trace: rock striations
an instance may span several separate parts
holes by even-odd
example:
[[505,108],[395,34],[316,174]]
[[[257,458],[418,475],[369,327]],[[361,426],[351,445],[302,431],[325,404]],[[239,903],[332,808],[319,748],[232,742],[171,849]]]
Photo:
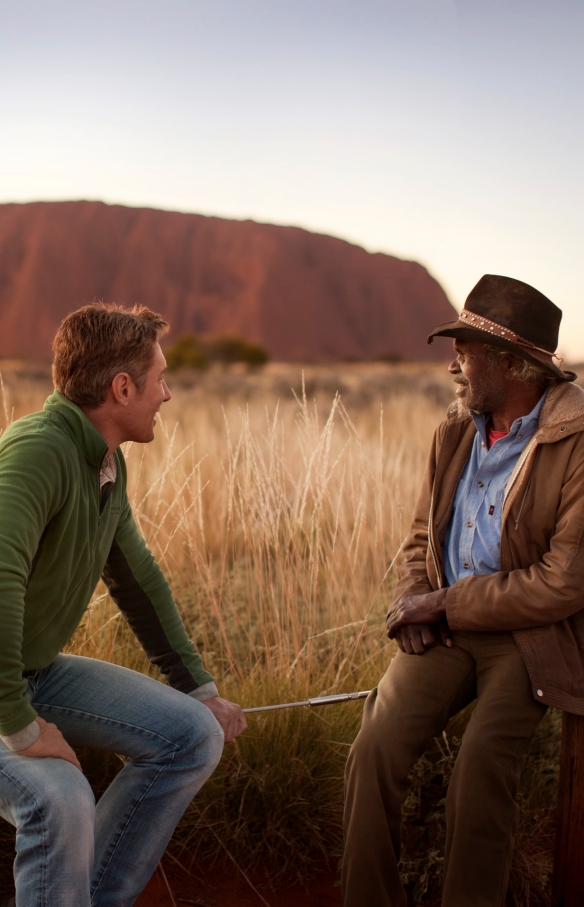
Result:
[[81,201],[0,205],[0,357],[51,358],[51,340],[62,318],[73,309],[92,300],[142,303],[164,314],[173,327],[169,340],[187,331],[209,334],[237,334],[264,345],[275,360],[371,359],[388,354],[411,360],[444,358],[448,352],[443,344],[426,345],[426,334],[437,325],[456,316],[442,288],[421,265],[382,254],[372,254],[347,242],[301,229],[196,215]]

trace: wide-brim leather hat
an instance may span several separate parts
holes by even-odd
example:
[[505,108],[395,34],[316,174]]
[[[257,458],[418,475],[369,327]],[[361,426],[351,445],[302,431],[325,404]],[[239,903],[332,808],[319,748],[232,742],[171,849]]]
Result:
[[[578,376],[570,371],[563,371],[561,367],[562,361],[556,354],[562,311],[544,295],[531,286],[517,279],[496,275],[484,275],[470,293],[457,320],[440,325],[428,336],[428,343],[432,343],[435,336],[445,336],[487,344],[506,350],[544,368],[550,374],[563,381],[572,381]],[[554,358],[558,359],[559,365],[554,364]]]

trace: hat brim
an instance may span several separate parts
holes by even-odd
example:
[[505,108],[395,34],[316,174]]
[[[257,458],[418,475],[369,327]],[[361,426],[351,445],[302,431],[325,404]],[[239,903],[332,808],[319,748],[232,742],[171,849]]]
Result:
[[441,336],[470,341],[478,342],[506,350],[534,364],[542,367],[552,376],[563,381],[574,381],[577,376],[574,372],[561,370],[553,361],[552,353],[547,354],[538,350],[532,350],[522,345],[474,327],[470,327],[467,323],[458,320],[440,325],[428,337],[428,344],[432,343],[434,337]]

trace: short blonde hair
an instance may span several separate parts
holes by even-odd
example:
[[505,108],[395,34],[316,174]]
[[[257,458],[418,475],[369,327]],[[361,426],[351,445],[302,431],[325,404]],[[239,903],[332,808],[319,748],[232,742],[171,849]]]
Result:
[[93,408],[105,402],[110,384],[117,373],[127,372],[140,391],[144,385],[147,372],[153,361],[155,343],[168,331],[168,323],[158,314],[143,306],[135,306],[129,310],[118,304],[101,302],[87,305],[69,314],[63,321],[53,341],[54,358],[52,371],[55,388],[67,398],[79,406]]

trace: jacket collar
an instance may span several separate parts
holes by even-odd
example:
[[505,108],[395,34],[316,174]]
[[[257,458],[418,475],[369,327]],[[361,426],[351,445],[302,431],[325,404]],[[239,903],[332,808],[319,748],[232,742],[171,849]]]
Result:
[[544,443],[559,440],[584,429],[584,390],[577,385],[567,384],[557,384],[550,388],[541,413],[538,430],[536,434],[537,441]]
[[99,468],[107,451],[108,444],[81,409],[71,401],[55,390],[53,394],[47,398],[43,407],[44,411],[56,413],[65,420],[70,434],[78,448],[83,454],[90,465],[94,467]]

